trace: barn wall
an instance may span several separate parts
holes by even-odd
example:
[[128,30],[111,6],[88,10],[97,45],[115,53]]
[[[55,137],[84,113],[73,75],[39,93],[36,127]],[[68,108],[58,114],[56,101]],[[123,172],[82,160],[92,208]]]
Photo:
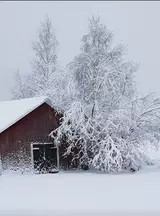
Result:
[[[0,151],[3,163],[4,159],[8,157],[8,155],[14,155],[14,157],[19,157],[17,156],[21,150],[22,155],[22,159],[25,160],[25,156],[27,158],[29,162],[31,161],[30,156],[31,158],[31,151],[30,146],[31,142],[47,142],[51,141],[48,135],[52,130],[57,128],[59,125],[59,118],[56,114],[55,112],[48,104],[44,103],[39,107],[23,118],[16,123],[0,134]],[[21,159],[17,158],[17,162]]]

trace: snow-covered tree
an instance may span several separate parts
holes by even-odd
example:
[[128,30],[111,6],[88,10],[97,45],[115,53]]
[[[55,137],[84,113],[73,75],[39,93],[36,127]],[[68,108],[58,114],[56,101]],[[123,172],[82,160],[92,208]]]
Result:
[[33,70],[32,74],[28,77],[30,80],[31,86],[34,86],[33,92],[34,90],[36,94],[48,88],[49,82],[53,79],[52,77],[56,71],[57,67],[57,47],[58,43],[56,37],[54,29],[53,29],[51,20],[47,17],[46,17],[45,21],[41,23],[41,28],[40,26],[38,37],[38,41],[34,43],[33,44],[33,50],[35,53],[35,58],[32,62],[32,66]]
[[28,88],[29,84],[28,86],[27,77],[25,76],[21,76],[19,70],[17,70],[17,71],[14,75],[14,79],[15,83],[12,89],[11,88],[12,95],[12,99],[21,99],[30,97],[34,96],[32,89]]
[[55,132],[51,134],[59,145],[65,138],[66,146],[66,152],[63,156],[72,155],[73,159],[72,162],[78,159],[78,166],[87,165],[92,168],[104,171],[121,171],[126,169],[133,171],[138,169],[144,163],[150,161],[143,152],[142,147],[148,139],[155,141],[154,126],[160,116],[160,100],[151,95],[138,99],[135,86],[134,75],[137,70],[137,66],[130,62],[125,62],[123,46],[112,47],[113,35],[100,22],[99,18],[93,18],[89,21],[89,33],[82,38],[81,52],[69,65],[69,69],[75,85],[74,99],[69,108],[64,113],[62,124],[56,131],[56,136],[54,136]]
[[127,99],[134,96],[134,90],[135,92],[133,77],[133,73],[137,70],[136,66],[130,62],[124,62],[124,49],[122,46],[112,47],[113,36],[111,32],[106,29],[106,27],[101,24],[99,18],[93,18],[89,21],[89,33],[83,36],[82,40],[81,53],[77,56],[74,59],[70,64],[70,70],[74,75],[74,80],[76,84],[77,94],[77,99],[81,101],[83,104],[88,106],[88,115],[94,115],[96,111],[98,103],[98,108],[97,112],[109,112],[110,108],[113,109],[117,108],[122,101],[127,103]]
[[58,44],[51,20],[47,16],[45,20],[41,24],[38,34],[38,39],[33,45],[33,50],[35,54],[35,57],[32,62],[32,72],[22,77],[20,76],[19,72],[16,73],[15,78],[15,84],[12,90],[13,96],[14,99],[27,98],[29,97],[45,95],[50,97],[50,99],[54,99],[54,103],[58,102],[57,106],[58,105],[62,106],[61,101],[61,95],[64,95],[65,88],[66,84],[65,75],[65,70],[61,68],[58,64],[57,59],[57,48]]

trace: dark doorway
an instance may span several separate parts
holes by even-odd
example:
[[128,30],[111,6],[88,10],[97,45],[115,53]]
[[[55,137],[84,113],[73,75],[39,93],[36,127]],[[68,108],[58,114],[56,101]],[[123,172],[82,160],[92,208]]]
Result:
[[34,146],[32,147],[33,151],[33,160],[34,170],[39,173],[54,173],[58,171],[57,168],[57,148],[52,144],[37,143],[32,145]]

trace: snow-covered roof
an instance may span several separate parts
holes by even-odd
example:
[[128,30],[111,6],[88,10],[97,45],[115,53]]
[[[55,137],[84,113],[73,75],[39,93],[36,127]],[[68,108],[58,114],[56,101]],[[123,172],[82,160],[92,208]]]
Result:
[[41,97],[37,97],[24,99],[7,101],[0,101],[0,133],[2,132],[11,126],[18,121],[31,112],[44,103],[46,103],[51,106],[52,105],[50,100],[46,97],[42,96]]

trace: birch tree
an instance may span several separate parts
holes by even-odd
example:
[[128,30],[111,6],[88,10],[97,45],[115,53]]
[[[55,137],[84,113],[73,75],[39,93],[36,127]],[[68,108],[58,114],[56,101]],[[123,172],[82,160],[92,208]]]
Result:
[[35,54],[35,56],[31,63],[32,68],[32,72],[28,74],[25,76],[20,76],[19,72],[16,73],[15,78],[15,84],[12,90],[13,96],[14,99],[18,99],[23,98],[37,96],[42,95],[46,95],[50,96],[52,95],[54,91],[54,87],[58,85],[57,84],[60,74],[63,71],[59,68],[57,60],[57,49],[58,43],[56,37],[55,31],[53,28],[51,20],[47,16],[45,20],[42,22],[38,32],[38,38],[36,42],[34,42],[32,47]]
[[137,170],[145,163],[150,161],[142,150],[142,146],[149,140],[155,143],[154,128],[156,120],[159,123],[160,111],[160,100],[156,98],[152,95],[141,98],[137,98],[136,85],[135,87],[134,75],[137,70],[137,65],[131,62],[125,62],[124,53],[124,48],[120,46],[113,47],[112,43],[113,39],[113,35],[105,26],[100,23],[100,19],[92,17],[89,23],[89,32],[82,39],[81,52],[69,65],[69,69],[75,84],[74,100],[69,108],[65,112],[61,126],[56,131],[56,136],[52,135],[59,145],[65,136],[66,146],[66,150],[64,157],[68,155],[72,155],[72,159],[73,165],[75,160],[79,159],[78,168],[85,164],[91,168],[111,172],[127,170],[133,171]]
[[47,17],[46,17],[45,21],[41,23],[41,28],[40,26],[38,37],[38,41],[34,43],[33,44],[33,50],[35,53],[35,57],[32,63],[33,72],[32,72],[31,76],[27,77],[30,79],[31,85],[35,87],[34,88],[35,94],[37,94],[44,90],[48,88],[53,76],[56,71],[57,63],[57,47],[58,43],[56,37],[54,29],[53,29],[51,20]]

